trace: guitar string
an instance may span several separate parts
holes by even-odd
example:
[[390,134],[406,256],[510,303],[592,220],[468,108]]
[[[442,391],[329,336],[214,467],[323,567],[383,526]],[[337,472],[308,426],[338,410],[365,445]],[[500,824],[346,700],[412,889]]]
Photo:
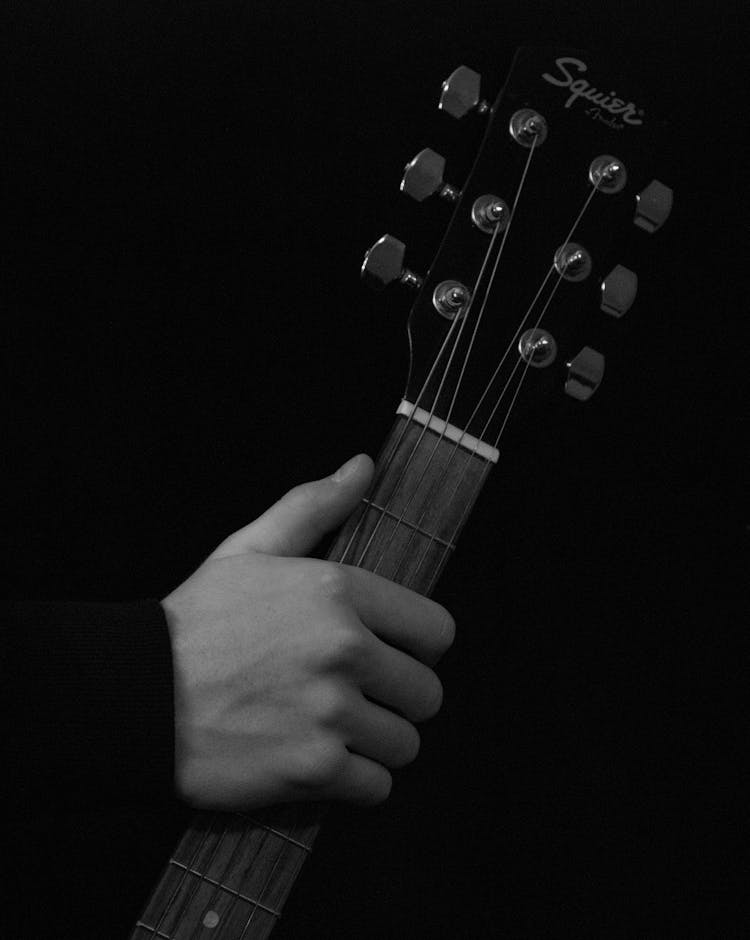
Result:
[[270,828],[261,823],[252,827],[244,825],[220,876],[216,878],[217,882],[210,897],[204,906],[199,919],[195,924],[188,940],[192,940],[196,930],[199,930],[208,912],[213,909],[220,890],[224,889],[232,892],[232,899],[223,914],[221,932],[223,925],[227,922],[240,898],[240,891],[226,886],[226,877],[243,842],[250,831],[259,829],[263,831],[255,858],[263,852],[265,845],[274,836],[279,839],[279,849],[273,864],[264,882],[257,899],[251,899],[253,906],[252,912],[242,931],[243,936],[258,907],[262,904],[263,896],[283,853],[287,840],[282,836],[272,832]]
[[[454,528],[449,543],[455,539],[462,526],[469,507],[473,504],[479,489],[486,474],[482,474],[474,484],[469,500],[465,504],[458,522]],[[512,400],[509,406],[494,445],[497,448],[505,429],[526,375],[530,366],[530,359],[526,364]],[[580,221],[597,191],[601,181],[597,181],[582,208],[563,244],[567,244],[572,237]],[[562,280],[565,268],[559,274],[554,288],[534,327],[536,329]],[[430,591],[443,564],[447,550],[444,549],[442,558],[435,569],[426,590],[428,597]],[[467,462],[446,506],[448,508],[456,494],[469,466]],[[434,538],[432,535],[414,572],[418,571]],[[483,428],[482,435],[484,435],[499,404],[499,399],[492,414]],[[471,453],[476,454],[478,444],[475,444]],[[554,265],[548,271],[548,276],[553,271]]]
[[[530,166],[536,141],[534,137],[514,199],[507,225],[504,231],[502,240],[491,271],[488,284],[484,293],[480,308],[451,401],[445,419],[445,426],[436,441],[418,480],[393,527],[389,538],[383,547],[375,565],[371,570],[376,573],[396,535],[414,498],[419,491],[420,486],[431,465],[449,424],[474,345],[497,273],[498,269],[516,212]],[[412,530],[407,549],[416,531]],[[398,481],[392,492],[391,497],[395,496]],[[439,391],[435,398],[435,405],[439,396]],[[415,452],[419,444],[419,440],[415,446]],[[387,510],[390,500],[384,509]]]
[[[243,826],[220,874],[217,872],[216,882],[207,901],[204,906],[200,915],[195,921],[193,927],[187,940],[192,940],[197,930],[200,930],[207,913],[212,910],[215,904],[215,900],[226,883],[226,877],[230,870],[235,857],[250,828]],[[196,897],[202,883],[208,879],[208,867],[200,877],[194,888],[189,900],[191,904]],[[239,895],[233,894],[232,901],[226,914],[230,913]],[[262,847],[265,840],[269,834],[267,830],[263,830],[263,834],[259,851]],[[219,844],[210,858],[209,867],[215,856]],[[222,838],[229,832],[229,827],[225,826]]]
[[[455,331],[458,321],[454,320],[450,328],[436,357],[432,367],[420,391],[414,404],[416,409],[430,381],[434,372],[438,365],[453,332]],[[471,306],[471,302],[467,307],[466,313],[459,328],[457,337],[442,380],[438,392],[438,396],[444,382],[449,372],[453,356],[458,346],[463,328],[468,320],[468,316]],[[477,280],[477,285],[481,280],[482,275],[490,256],[500,228],[496,226],[491,239],[489,248],[484,260],[480,274]],[[261,899],[279,861],[284,848],[284,843],[282,842],[277,858],[269,874],[261,894]],[[394,449],[394,453],[407,430],[409,424],[412,419],[411,414],[403,426],[401,435],[397,441]],[[244,937],[247,930],[251,923],[257,909],[257,905],[253,909],[243,930],[241,936]],[[357,529],[355,528],[349,543],[345,548],[338,563],[342,563],[356,534]],[[530,158],[534,148],[532,145],[519,189],[519,193],[526,175]],[[507,237],[507,232],[510,226],[510,219],[500,249],[501,254]],[[379,481],[374,481],[370,491],[375,489]],[[299,812],[299,807],[295,805],[295,818]],[[388,461],[383,469],[383,474],[388,468]],[[471,342],[473,343],[476,332],[476,327]],[[484,309],[484,304],[480,312],[479,318],[481,319],[481,314]],[[518,200],[518,193],[514,205],[514,210]],[[475,292],[472,296],[472,300],[476,293],[476,288]],[[422,435],[426,432],[423,430]]]
[[[142,923],[140,929],[148,929],[152,936],[156,936],[168,913],[172,905],[175,901],[189,873],[193,868],[196,861],[203,849],[209,837],[218,813],[213,813],[209,823],[201,839],[190,858],[189,863],[182,871],[178,882],[164,908],[153,927],[148,927]],[[180,914],[177,915],[178,919],[182,916],[182,911],[184,908],[184,901]],[[171,864],[171,858],[169,864]]]
[[[229,830],[227,822],[225,821],[222,829],[210,854],[203,871],[199,873],[194,885],[186,892],[179,910],[175,917],[172,932],[180,926],[181,922],[186,915],[203,882],[207,879],[210,868]],[[179,883],[178,890],[190,874],[195,875],[194,864],[206,845],[210,832],[210,827],[201,841],[192,858],[189,868],[184,871]],[[220,816],[226,819],[227,813],[215,813],[214,819]],[[160,925],[168,911],[170,904],[159,921]]]
[[[472,450],[465,449],[467,458],[454,489],[435,523],[437,529],[442,516],[447,516],[453,500],[457,494],[468,469],[472,462],[472,457],[476,455],[478,445],[474,445]],[[480,439],[484,439],[490,425],[520,365],[525,361],[523,357],[519,356],[481,432]],[[440,478],[434,482],[427,496],[418,526],[428,511],[430,497],[434,491],[440,487],[459,448],[463,435],[455,444]],[[497,447],[514,405],[529,366],[527,361],[526,366],[516,387],[514,395],[508,407],[503,425],[494,446]],[[409,578],[412,584],[416,583],[417,575],[424,561],[435,538],[435,533],[432,533],[420,557],[416,567]],[[473,505],[476,491],[475,487],[464,509],[457,525],[450,536],[450,544],[455,544],[455,540],[460,529],[469,506]],[[554,295],[561,280],[561,274],[533,328],[537,329],[551,300]],[[426,589],[427,597],[435,579],[434,571]],[[491,385],[500,367],[499,365],[482,397],[483,398]],[[445,553],[434,570],[439,571],[442,566]],[[399,565],[399,569],[406,555],[409,543],[408,542]],[[480,477],[481,483],[487,473],[483,472]],[[404,581],[405,586],[409,586],[409,581]],[[529,317],[527,312],[523,322]]]
[[[362,562],[382,522],[386,518],[385,514],[418,449],[433,416],[444,385],[449,375],[453,359],[459,347],[462,334],[469,321],[470,315],[479,292],[479,288],[500,231],[499,224],[494,229],[468,304],[462,316],[457,316],[452,323],[461,320],[455,342],[436,393],[433,397],[432,407],[419,435],[394,486],[358,559],[353,565],[362,568]],[[400,435],[388,459],[384,465],[378,483],[382,481],[398,451],[398,445],[407,431],[422,397],[426,390],[433,371],[437,365],[437,358],[427,380],[423,385],[414,404],[414,408],[404,424]],[[526,162],[514,203],[516,203],[535,149],[536,139],[534,137]],[[367,515],[366,509],[358,521],[349,541],[351,545]],[[376,485],[372,485],[369,495],[375,490]],[[505,237],[501,244],[501,250],[505,242]]]
[[[280,839],[280,847],[273,865],[269,871],[257,900],[237,940],[243,940],[248,929],[262,901],[262,899],[277,867],[285,849],[285,840]],[[299,804],[294,804],[294,811],[295,825],[291,828],[294,832],[299,816]],[[294,848],[299,851],[305,851],[297,846]]]
[[[485,294],[483,302],[481,306],[479,316],[476,324],[474,330],[466,356],[463,369],[459,378],[459,386],[465,370],[471,350],[477,331],[482,315],[484,311],[487,300],[495,275],[500,258],[501,257],[506,238],[508,233],[515,209],[516,204],[518,200],[518,195],[520,195],[520,186],[514,204],[513,210],[510,217],[508,225],[506,228],[506,236],[503,240],[500,247],[491,276],[489,285]],[[526,362],[526,368],[525,368],[515,394],[512,400],[501,429],[496,442],[495,447],[499,442],[500,438],[501,438],[506,426],[509,416],[517,397],[524,379],[529,367],[530,362]],[[282,837],[280,844],[279,852],[272,868],[267,877],[263,888],[260,895],[259,902],[265,892],[265,891],[279,861],[284,850],[284,841]],[[438,362],[447,342],[450,337],[450,330],[443,345],[443,346],[437,356],[427,380],[426,381],[415,403],[415,410],[421,396],[423,393],[427,385]],[[562,275],[564,272],[564,268],[562,273],[561,272],[559,277],[554,289],[543,309],[540,315],[534,328],[536,329],[539,323],[543,317],[546,310],[560,283],[562,279]],[[478,404],[473,413],[472,418],[486,395],[488,390],[492,383],[507,355],[507,351],[503,358],[503,359],[493,375]],[[224,869],[225,873],[227,872],[236,853],[245,835],[244,831],[240,836],[240,837],[234,848]],[[496,411],[498,406],[508,387],[508,383],[507,383],[500,395],[498,401],[492,411],[490,417],[486,423],[482,433],[483,438],[486,430]],[[572,229],[570,234],[564,243],[564,244],[568,242],[584,211],[596,191],[596,186],[595,186],[586,203],[581,211],[577,220]],[[210,832],[210,825],[193,857],[195,859],[202,848],[204,846]],[[456,493],[464,476],[465,476],[466,470],[469,464],[467,461],[458,483],[449,501],[448,505],[449,505]],[[459,439],[456,443],[449,459],[449,463],[453,458],[460,444],[460,442],[466,434],[466,431],[464,431]],[[481,278],[485,265],[490,253],[492,248],[492,244],[494,240],[494,235],[491,241],[490,246],[481,271],[476,283],[478,284]],[[257,904],[253,909],[253,910],[244,928],[243,927],[242,938],[245,935],[247,928],[250,924],[257,908]],[[220,844],[227,831],[226,827],[216,844],[212,853],[212,860],[216,853]],[[418,570],[420,566],[425,557],[430,545],[434,539],[434,536],[431,536],[430,541],[421,558],[416,570]],[[190,897],[191,901],[195,895],[205,875],[202,875]],[[529,314],[533,308],[533,304],[536,301],[532,301],[532,305],[522,321],[521,325],[516,332],[516,335],[523,325]],[[457,526],[455,531],[459,531],[463,522],[463,518],[466,512],[466,507]],[[426,430],[426,426],[425,428],[416,444],[411,456],[414,454],[423,435]],[[453,352],[455,352],[459,342],[461,334],[461,330],[460,329],[457,337]],[[471,307],[471,301],[467,308],[464,320],[464,322],[468,322],[468,317],[469,311]],[[232,905],[230,907],[230,912],[233,907],[239,895],[235,894],[233,897]],[[215,887],[212,895],[212,899],[210,903],[213,903],[213,899],[216,895],[217,890],[218,892],[218,887]],[[447,370],[449,370],[452,358],[453,353],[452,353],[446,368],[446,376],[447,374]],[[530,148],[529,160],[527,160],[526,168],[528,168],[530,158],[533,151],[533,145],[531,149]],[[475,444],[473,450],[473,452],[475,455],[479,444],[479,439]],[[454,395],[453,400],[451,403],[451,410],[455,402],[456,396],[458,389]],[[342,561],[348,550],[349,546],[348,544],[342,556]],[[548,273],[547,277],[545,279],[545,283],[548,278],[552,270],[554,270],[554,264]],[[411,414],[407,421],[403,430],[405,432],[406,427],[411,419]],[[365,550],[362,554],[358,563],[361,563],[362,558],[367,549],[367,545]],[[520,356],[519,360],[514,368],[513,373],[515,370],[522,359]],[[442,387],[442,381],[435,400],[437,401],[437,398]],[[190,936],[192,937],[196,929],[199,929],[197,924]],[[266,831],[264,834],[264,839],[268,837],[269,833]],[[394,449],[394,454],[398,444],[401,438],[399,438]],[[444,551],[444,555],[449,550],[448,546]],[[447,466],[443,473],[443,478],[447,470]],[[444,434],[444,430],[440,437],[441,441]],[[404,512],[402,515],[397,526],[403,518]],[[160,924],[163,920],[164,914],[159,922]],[[426,510],[424,510],[421,517],[423,517]],[[471,505],[472,500],[466,505]],[[520,185],[523,186],[523,178]],[[207,905],[207,911],[211,907]],[[497,226],[496,228],[495,235],[497,234]],[[356,528],[355,532],[352,537],[353,538],[356,533]],[[381,555],[381,559],[379,559],[378,564],[382,558],[382,553]],[[453,536],[452,538],[448,541],[453,541]],[[186,873],[184,873],[182,878],[184,878]],[[445,381],[445,376],[444,374],[443,381]],[[432,454],[429,459],[432,460]],[[386,470],[388,465],[387,463],[385,468]],[[476,485],[473,491],[476,491]],[[411,537],[413,537],[414,533],[413,531]],[[432,417],[432,413],[431,411],[430,417]],[[511,345],[509,348],[512,348],[512,342]],[[433,455],[435,451],[433,448]],[[525,170],[524,172],[524,178],[525,176]],[[433,407],[433,413],[434,411],[434,405]],[[401,437],[403,437],[403,433],[402,433]],[[350,545],[352,540],[350,539]],[[170,905],[172,900],[170,899]],[[412,411],[412,416],[414,413]],[[393,457],[391,457],[392,462]],[[473,300],[473,294],[472,299]],[[450,410],[449,413],[450,416]],[[408,467],[408,461],[407,464]],[[403,477],[403,471],[402,474]],[[179,885],[178,888],[179,891]]]
[[[514,334],[496,368],[486,385],[484,390],[466,423],[466,427],[470,426],[495,381],[507,358],[514,347],[518,336],[532,312],[554,268],[553,264],[549,270]],[[464,430],[456,442],[447,462],[439,479],[433,482],[423,504],[423,508],[420,516],[416,523],[419,528],[429,509],[429,501],[433,492],[440,487],[449,469],[453,458],[467,432]],[[510,374],[501,392],[490,416],[480,434],[472,452],[468,456],[476,455],[479,441],[484,440],[489,424],[512,381],[519,364],[523,361],[523,357],[519,357]],[[412,540],[418,530],[412,529],[410,536],[394,574],[390,577],[394,580],[405,558]],[[443,435],[441,435],[434,447],[433,454],[439,445]],[[446,510],[450,507],[450,499],[446,506]],[[435,522],[440,523],[440,516]],[[538,320],[534,330],[538,326]],[[556,290],[556,286],[552,293]],[[550,297],[547,302],[549,304]]]
[[[483,394],[473,412],[471,418],[467,424],[468,427],[487,393],[505,359],[513,347],[516,337],[530,315],[536,303],[552,273],[555,269],[554,262],[548,271],[539,288],[532,303],[528,309],[514,335],[514,338],[508,346],[504,355]],[[426,473],[439,446],[445,435],[445,427],[440,434],[435,444],[425,467],[420,478],[391,534],[391,541],[398,530],[398,526],[401,522],[412,500],[419,490],[419,485]],[[569,243],[579,223],[598,188],[598,183],[592,189],[584,203],[563,243],[564,246]],[[534,327],[536,329],[558,288],[562,278],[562,273],[559,274],[557,282],[548,298]],[[465,436],[467,432],[464,430],[456,443],[440,478],[441,483],[450,467],[458,448],[459,443]],[[436,487],[434,482],[424,501],[423,505],[424,509],[417,525],[420,524],[429,507],[429,498]],[[413,528],[398,565],[399,568],[407,556],[408,548],[417,530]],[[517,363],[492,413],[493,416],[498,407],[503,396],[518,366]],[[513,407],[520,388],[520,382],[515,394],[511,402],[503,427],[505,428],[510,411]],[[427,551],[434,540],[435,532],[430,537],[428,544],[421,558],[416,570],[418,571]],[[475,455],[480,441],[487,431],[487,423],[472,450]],[[448,548],[443,552],[450,550],[450,544],[452,544],[452,538],[448,543]],[[461,475],[460,480],[465,475],[466,467],[464,467],[464,471]],[[525,369],[521,379],[521,383],[526,374]],[[439,515],[436,521],[436,527],[440,520]],[[450,413],[449,411],[446,421],[450,420]],[[450,503],[448,503],[445,510],[449,507]],[[524,357],[520,357],[521,362]],[[444,515],[445,509],[441,514]]]
[[[388,458],[378,473],[376,473],[362,501],[365,503],[365,509],[357,523],[342,554],[341,558],[337,563],[342,564],[359,531],[367,515],[368,500],[373,496],[386,474],[398,449],[399,445],[406,434],[410,425],[415,420],[414,414],[425,392],[454,332],[458,327],[458,333],[454,341],[444,375],[439,387],[441,390],[451,362],[459,343],[468,316],[454,318],[433,363],[431,369],[420,390],[414,403],[414,411],[408,415],[399,435]],[[490,249],[498,233],[496,228],[490,244]],[[475,296],[473,294],[466,311],[467,315]],[[361,559],[353,564],[359,567]],[[489,250],[485,262],[489,256]],[[365,552],[369,545],[369,540]]]

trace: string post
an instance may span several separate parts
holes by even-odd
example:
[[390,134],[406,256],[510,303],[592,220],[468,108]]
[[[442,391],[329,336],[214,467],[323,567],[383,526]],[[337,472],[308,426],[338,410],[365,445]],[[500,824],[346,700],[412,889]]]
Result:
[[491,234],[497,230],[504,231],[508,226],[510,219],[510,211],[506,202],[493,194],[484,194],[476,199],[472,207],[471,216],[473,224],[486,234]]
[[557,345],[555,339],[548,331],[540,329],[531,329],[524,332],[520,338],[518,348],[520,354],[524,361],[534,368],[545,368],[553,363],[557,354]]
[[607,194],[614,194],[619,192],[625,187],[627,180],[627,170],[623,162],[616,157],[606,154],[596,157],[591,163],[588,176],[591,183],[598,191]]
[[590,274],[592,267],[592,261],[590,253],[581,245],[573,242],[568,242],[558,248],[554,256],[554,266],[558,273],[566,280],[576,282],[582,281]]
[[471,293],[465,285],[455,280],[445,280],[438,284],[433,293],[433,305],[438,313],[450,320],[454,319],[463,313],[471,300]]
[[524,108],[515,112],[511,117],[509,124],[509,132],[517,143],[526,148],[537,147],[544,143],[548,135],[548,125],[546,119],[536,110],[529,108]]

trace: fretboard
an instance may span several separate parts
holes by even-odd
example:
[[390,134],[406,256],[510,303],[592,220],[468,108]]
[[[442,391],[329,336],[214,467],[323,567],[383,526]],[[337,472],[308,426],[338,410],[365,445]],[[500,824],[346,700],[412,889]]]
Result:
[[[269,936],[318,833],[328,804],[288,804],[250,813],[198,813],[175,850],[131,936],[131,940],[159,937],[168,940],[207,938],[230,940],[260,940]],[[326,558],[370,570],[428,596],[433,590],[491,468],[491,460],[440,433],[400,414],[378,457],[371,491],[340,530]]]

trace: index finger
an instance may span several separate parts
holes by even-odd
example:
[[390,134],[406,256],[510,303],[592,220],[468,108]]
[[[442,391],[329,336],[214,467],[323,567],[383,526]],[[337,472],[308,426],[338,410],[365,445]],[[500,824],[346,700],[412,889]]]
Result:
[[448,610],[438,603],[410,589],[364,569],[342,564],[349,577],[351,600],[363,624],[381,639],[393,646],[410,653],[425,664],[434,665],[450,647],[455,637],[455,622]]

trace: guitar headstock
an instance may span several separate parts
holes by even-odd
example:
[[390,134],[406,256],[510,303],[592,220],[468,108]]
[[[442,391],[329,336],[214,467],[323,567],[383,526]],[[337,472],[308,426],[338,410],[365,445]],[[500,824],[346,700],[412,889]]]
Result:
[[403,266],[409,255],[401,241],[386,235],[367,252],[362,273],[378,287],[398,280],[418,290],[409,318],[410,364],[404,400],[492,446],[512,410],[548,399],[555,390],[586,402],[602,380],[608,344],[616,343],[621,319],[637,315],[639,273],[642,277],[673,203],[667,170],[661,160],[666,127],[657,103],[610,57],[573,49],[522,47],[517,51],[506,82],[492,104],[482,99],[479,76],[463,65],[444,82],[439,107],[454,118],[488,123],[472,168],[463,186],[445,180],[445,159],[426,147],[406,167],[401,191],[419,201],[441,197],[455,209],[429,270],[422,276]]

